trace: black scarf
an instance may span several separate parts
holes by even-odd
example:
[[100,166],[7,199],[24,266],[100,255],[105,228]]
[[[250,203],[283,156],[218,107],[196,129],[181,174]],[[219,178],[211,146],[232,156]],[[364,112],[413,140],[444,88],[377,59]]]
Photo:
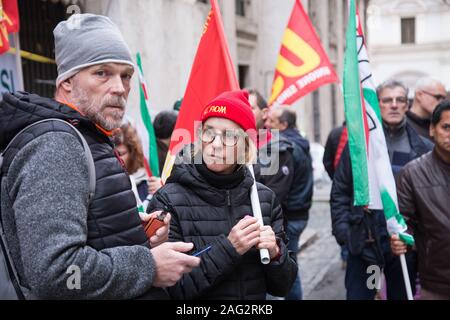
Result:
[[244,165],[240,165],[233,173],[224,175],[219,174],[215,173],[208,169],[203,162],[200,164],[195,164],[196,168],[203,178],[210,184],[214,187],[220,189],[232,189],[236,187],[243,182],[245,178],[246,172]]

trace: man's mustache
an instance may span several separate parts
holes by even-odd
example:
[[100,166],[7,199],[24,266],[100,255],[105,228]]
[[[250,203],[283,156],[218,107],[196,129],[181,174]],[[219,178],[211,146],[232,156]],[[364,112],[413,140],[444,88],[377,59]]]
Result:
[[108,107],[109,106],[120,107],[121,109],[125,109],[126,105],[126,101],[125,98],[121,97],[109,97],[105,99],[102,104],[102,108]]

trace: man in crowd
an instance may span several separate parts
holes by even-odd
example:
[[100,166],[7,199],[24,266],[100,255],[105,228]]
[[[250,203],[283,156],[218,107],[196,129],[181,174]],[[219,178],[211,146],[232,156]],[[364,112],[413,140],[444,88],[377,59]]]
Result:
[[438,80],[426,77],[418,80],[416,84],[413,103],[411,108],[407,113],[407,121],[418,134],[430,140],[429,130],[430,124],[430,117],[438,103],[445,99],[447,94],[444,85]]
[[328,136],[325,146],[324,150],[323,161],[324,166],[331,180],[333,179],[335,171],[339,163],[343,150],[345,146],[348,141],[348,136],[347,131],[345,128],[345,121],[342,126],[337,127],[332,130]]
[[[2,167],[1,194],[1,207],[2,221],[13,262],[17,269],[26,298],[55,299],[102,299],[165,298],[162,288],[173,285],[184,274],[200,264],[200,259],[183,253],[192,250],[192,243],[167,243],[169,216],[164,220],[165,224],[149,241],[142,225],[129,179],[113,150],[109,137],[122,123],[134,68],[130,52],[118,29],[107,17],[89,14],[73,15],[54,29],[56,59],[58,70],[55,100],[25,93],[5,94],[0,106],[0,149],[4,149],[16,134],[29,125],[43,119],[55,118],[69,122],[77,127],[87,142],[95,165],[95,194],[90,199],[89,190],[88,157],[76,132],[67,125],[56,121],[38,124],[20,137],[6,154]],[[71,270],[79,270],[80,287],[74,289],[67,285]]]
[[[293,170],[293,179],[289,189],[285,207],[285,216],[287,220],[287,233],[289,240],[289,250],[293,251],[296,255],[298,251],[298,244],[301,234],[306,227],[309,216],[309,210],[312,204],[313,186],[313,173],[309,142],[301,136],[297,128],[296,119],[296,113],[288,107],[284,106],[272,107],[268,114],[266,122],[266,127],[272,129],[280,130],[280,135],[293,143],[293,150],[292,154],[293,162]],[[297,278],[290,293],[286,297],[286,299],[298,300],[302,299],[302,292],[300,278],[297,274]],[[287,174],[292,174],[292,172],[287,172]]]
[[265,124],[269,110],[267,103],[258,91],[251,89],[249,92],[249,102],[252,107],[253,112],[255,116],[258,133],[258,165],[255,171],[256,176],[258,181],[270,188],[276,195],[277,199],[282,206],[285,213],[287,199],[294,177],[294,161],[292,153],[293,151],[293,145],[285,136],[281,135],[277,132],[272,133],[269,128],[265,129]]
[[162,111],[156,115],[153,123],[155,134],[157,141],[158,155],[160,174],[162,173],[163,168],[169,148],[170,144],[170,140],[175,127],[178,115],[176,111]]
[[[390,250],[385,217],[382,210],[370,210],[365,208],[353,206],[353,190],[352,173],[348,145],[344,150],[334,177],[331,195],[331,208],[333,232],[339,244],[346,245],[349,251],[345,282],[348,299],[373,299],[376,293],[375,289],[368,288],[367,283],[368,276],[367,269],[370,265],[378,265],[383,267],[386,278],[388,299],[406,299],[406,293],[401,271],[401,266],[398,257],[393,256]],[[399,169],[408,162],[428,152],[432,146],[429,142],[419,136],[406,122],[405,115],[407,108],[407,89],[401,82],[389,80],[379,86],[377,90],[383,126],[385,134],[393,172],[394,174],[398,173]],[[407,258],[409,274],[413,289],[416,275],[416,265],[415,254],[410,254]]]
[[401,82],[394,80],[388,80],[378,86],[377,91],[385,136],[390,159],[394,174],[395,176],[405,164],[432,149],[432,143],[418,134],[407,120],[405,115],[408,109],[407,99],[408,91],[407,87]]
[[[339,163],[344,149],[348,141],[348,133],[344,122],[342,126],[333,129],[330,133],[327,139],[324,150],[323,161],[324,167],[328,174],[331,180],[333,180],[335,172]],[[348,255],[348,250],[344,244],[341,248],[341,253],[342,269],[345,269],[346,267]]]
[[[443,101],[434,110],[431,120],[430,135],[436,143],[433,151],[407,164],[400,173],[397,185],[397,190],[400,212],[405,217],[410,233],[414,235],[418,255],[420,279],[422,288],[421,297],[426,300],[450,300],[450,266],[448,262],[450,258],[450,118],[450,101]],[[398,234],[391,237],[391,246],[394,253],[398,255],[407,253],[407,246],[400,240]]]

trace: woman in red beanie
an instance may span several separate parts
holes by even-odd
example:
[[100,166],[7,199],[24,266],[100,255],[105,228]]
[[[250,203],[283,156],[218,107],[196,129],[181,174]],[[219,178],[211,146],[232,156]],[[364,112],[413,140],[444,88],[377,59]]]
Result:
[[[267,293],[277,296],[284,296],[289,292],[297,273],[297,265],[288,254],[283,226],[282,210],[271,190],[261,184],[257,184],[264,224],[260,225],[252,215],[250,196],[253,179],[246,165],[252,162],[256,151],[254,140],[256,136],[255,118],[248,101],[248,93],[244,91],[224,92],[207,105],[202,114],[202,124],[194,150],[188,158],[194,161],[175,166],[165,186],[157,192],[149,206],[150,211],[161,210],[169,211],[172,215],[170,241],[194,242],[196,252],[208,248],[201,256],[201,265],[185,276],[174,286],[168,289],[173,299],[265,299]],[[266,265],[261,264],[258,249],[267,248],[272,262]]]

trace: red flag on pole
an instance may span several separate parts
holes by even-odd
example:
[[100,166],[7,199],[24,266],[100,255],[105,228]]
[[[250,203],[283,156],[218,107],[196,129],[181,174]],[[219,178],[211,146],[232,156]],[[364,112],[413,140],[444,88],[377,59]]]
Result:
[[269,100],[269,105],[291,104],[303,96],[323,85],[328,83],[337,82],[338,78],[315,32],[311,22],[303,8],[300,0],[296,0],[294,6],[292,13],[283,38],[274,78],[271,97]]
[[[222,20],[217,0],[211,0],[211,7],[197,51],[191,71],[189,79],[175,128],[175,133],[172,138],[162,175],[163,182],[169,177],[175,160],[176,155],[184,145],[192,143],[195,136],[194,122],[201,119],[201,112],[207,103],[224,91],[235,90],[239,89],[239,85],[236,77],[234,67],[229,52],[228,47],[223,28]],[[181,137],[177,132],[185,132]]]

